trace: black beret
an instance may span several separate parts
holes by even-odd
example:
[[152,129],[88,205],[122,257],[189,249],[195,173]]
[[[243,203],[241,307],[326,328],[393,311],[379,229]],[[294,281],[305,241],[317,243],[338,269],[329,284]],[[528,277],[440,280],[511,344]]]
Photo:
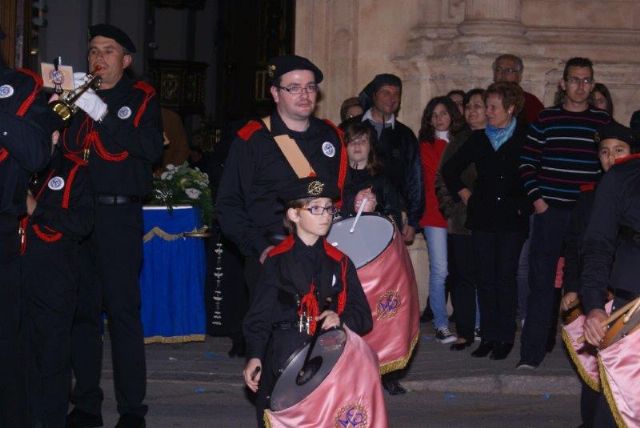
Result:
[[632,147],[640,145],[640,140],[637,132],[613,120],[607,124],[604,125],[597,130],[593,139],[598,143],[606,139],[616,139],[624,142],[628,144]]
[[300,199],[311,198],[329,198],[336,201],[339,197],[339,191],[334,182],[316,177],[306,177],[292,182],[281,191],[280,198],[286,203]]
[[630,127],[634,130],[638,132],[640,132],[640,110],[638,110],[633,113],[630,120]]
[[282,56],[274,57],[269,60],[267,70],[272,83],[275,82],[278,78],[284,74],[294,70],[310,70],[314,75],[316,84],[321,82],[323,79],[323,74],[319,68],[306,58],[295,55],[284,55]]
[[101,36],[115,40],[117,42],[130,53],[135,53],[136,49],[133,43],[129,37],[125,32],[118,28],[112,25],[106,24],[97,24],[89,27],[89,40],[90,40],[97,36]]
[[390,86],[394,86],[402,89],[402,83],[399,77],[393,74],[385,73],[376,75],[372,81],[361,91],[358,98],[365,111],[371,107],[373,103],[373,96],[381,87],[386,85]]

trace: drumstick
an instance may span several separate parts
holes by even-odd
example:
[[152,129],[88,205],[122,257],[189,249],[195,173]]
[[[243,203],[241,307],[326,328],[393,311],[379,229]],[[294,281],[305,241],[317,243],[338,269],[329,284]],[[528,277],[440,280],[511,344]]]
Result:
[[368,198],[364,197],[362,201],[361,205],[356,216],[353,224],[349,231],[349,233],[353,233],[358,222],[358,221],[362,214],[366,205],[368,202]]
[[633,306],[627,313],[624,318],[624,323],[627,323],[640,306],[640,298],[638,298]]
[[[636,298],[625,305],[621,308],[612,313],[601,325],[603,328],[607,328],[609,324],[616,320],[623,314],[631,308],[640,303],[640,298]],[[584,334],[577,339],[577,343],[583,343],[585,340]]]

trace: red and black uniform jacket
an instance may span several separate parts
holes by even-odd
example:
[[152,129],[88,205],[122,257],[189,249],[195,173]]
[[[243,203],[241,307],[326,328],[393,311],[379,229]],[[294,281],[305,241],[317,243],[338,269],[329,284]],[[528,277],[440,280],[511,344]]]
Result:
[[159,102],[154,89],[144,82],[123,77],[113,88],[96,91],[108,107],[108,115],[100,122],[95,122],[81,110],[72,119],[70,126],[62,134],[62,144],[66,150],[89,161],[89,170],[92,186],[96,195],[146,196],[151,190],[152,180],[152,165],[161,158],[163,147],[162,126]]
[[36,208],[31,216],[26,216],[20,220],[20,227],[22,235],[21,244],[21,254],[25,254],[64,249],[64,247],[73,247],[83,238],[90,234],[93,224],[93,200],[87,168],[87,162],[75,155],[56,150],[48,169],[39,174],[36,182],[31,187],[31,191],[37,202]]
[[303,132],[296,132],[288,129],[278,114],[274,112],[271,116],[272,133],[269,132],[261,121],[250,121],[238,132],[238,136],[232,143],[229,154],[224,165],[224,170],[217,196],[216,207],[217,219],[226,237],[236,244],[244,255],[258,257],[268,246],[273,245],[268,236],[276,234],[286,235],[282,222],[284,215],[284,206],[279,197],[288,184],[298,178],[272,136],[286,134],[294,139],[314,170],[317,176],[327,179],[335,178],[338,189],[342,190],[347,170],[347,156],[340,132],[331,124],[314,117],[310,118],[309,128]]
[[[42,85],[41,78],[29,70],[16,71],[0,65],[0,216],[9,216],[15,219],[26,212],[26,197],[29,178],[33,173],[46,167],[50,156],[51,135],[54,130],[63,126],[62,121],[47,105],[44,95],[40,92]],[[15,232],[15,223],[12,227]]]
[[308,314],[321,313],[325,308],[327,298],[332,298],[329,308],[339,314],[341,321],[358,334],[363,335],[369,332],[373,325],[371,312],[354,265],[347,256],[327,243],[325,239],[319,239],[314,246],[307,246],[297,237],[290,236],[271,251],[264,264],[264,271],[256,287],[256,294],[244,321],[244,333],[247,345],[247,358],[261,358],[265,365],[275,370],[282,367],[290,355],[310,338],[306,331],[300,332],[297,324],[301,310]]

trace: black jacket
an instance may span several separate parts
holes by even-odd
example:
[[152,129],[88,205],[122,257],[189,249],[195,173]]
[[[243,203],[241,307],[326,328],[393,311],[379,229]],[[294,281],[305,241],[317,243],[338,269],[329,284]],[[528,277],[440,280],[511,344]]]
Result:
[[22,219],[21,226],[26,235],[21,251],[24,254],[48,251],[58,251],[64,247],[75,246],[90,233],[93,225],[93,198],[87,168],[87,162],[76,156],[57,149],[54,154],[47,169],[38,174],[38,179],[31,187],[31,191],[37,202],[36,208],[32,215]]
[[629,294],[640,294],[640,219],[640,153],[629,157],[623,162],[617,164],[604,175],[598,186],[591,216],[583,241],[584,262],[581,278],[583,307],[586,313],[596,308],[602,309],[606,301],[607,287],[612,287],[615,296],[617,290],[623,290]]
[[[262,122],[253,120],[249,122],[238,132],[238,136],[232,144],[224,168],[222,179],[217,193],[216,210],[217,219],[225,236],[235,243],[244,255],[258,257],[271,243],[269,235],[286,233],[283,226],[284,206],[279,197],[286,186],[297,179],[296,174],[285,158],[272,136]],[[340,138],[335,129],[323,121],[314,117],[310,118],[310,127],[304,132],[296,132],[288,129],[278,114],[274,112],[271,116],[271,123],[273,135],[287,134],[294,139],[318,176],[324,178],[334,177],[339,188],[343,187],[339,180],[341,168],[346,175],[346,155]]]
[[355,197],[359,191],[370,187],[376,196],[377,203],[376,212],[386,216],[391,216],[399,228],[401,228],[402,222],[401,212],[399,198],[396,189],[384,175],[380,174],[372,176],[367,169],[357,170],[349,167],[347,173],[343,194],[343,202],[341,212],[342,217],[346,217],[355,215],[354,204]]
[[[387,127],[383,128],[381,135],[372,142],[378,160],[382,165],[383,169],[382,173],[396,189],[401,199],[401,208],[407,212],[408,224],[417,229],[424,210],[425,196],[420,159],[418,149],[418,142],[416,137],[409,127],[396,120],[393,127]],[[376,136],[375,126],[367,120],[363,121],[363,114],[348,121],[361,121],[373,129]]]
[[96,91],[108,107],[108,113],[101,123],[95,122],[81,110],[75,114],[68,129],[62,133],[62,142],[66,150],[83,157],[86,149],[89,154],[89,172],[93,189],[96,195],[118,195],[142,197],[150,193],[152,184],[152,166],[162,155],[163,147],[162,127],[159,102],[154,89],[146,83],[123,77],[113,88]]
[[40,91],[43,82],[39,77],[27,71],[15,71],[0,65],[0,215],[7,215],[16,217],[26,212],[26,197],[29,178],[33,173],[45,168],[50,158],[51,136],[52,132],[63,125],[61,119],[48,108],[45,97]]
[[470,164],[475,163],[477,171],[477,178],[474,190],[467,204],[467,221],[465,226],[469,229],[490,232],[528,231],[528,218],[533,209],[525,194],[520,178],[519,170],[521,149],[526,137],[526,128],[519,123],[511,138],[495,151],[483,130],[473,131],[464,145],[443,166],[441,172],[446,185],[452,195],[457,195],[459,190],[466,187],[461,178],[462,173]]

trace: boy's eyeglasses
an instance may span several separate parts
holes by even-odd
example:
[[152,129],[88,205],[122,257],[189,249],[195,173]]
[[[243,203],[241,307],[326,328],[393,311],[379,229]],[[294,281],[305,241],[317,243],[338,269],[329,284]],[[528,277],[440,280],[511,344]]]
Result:
[[325,207],[321,206],[309,206],[311,207],[301,208],[308,211],[313,215],[322,215],[326,212],[331,215],[335,215],[337,213],[338,209],[334,206],[329,206]]

